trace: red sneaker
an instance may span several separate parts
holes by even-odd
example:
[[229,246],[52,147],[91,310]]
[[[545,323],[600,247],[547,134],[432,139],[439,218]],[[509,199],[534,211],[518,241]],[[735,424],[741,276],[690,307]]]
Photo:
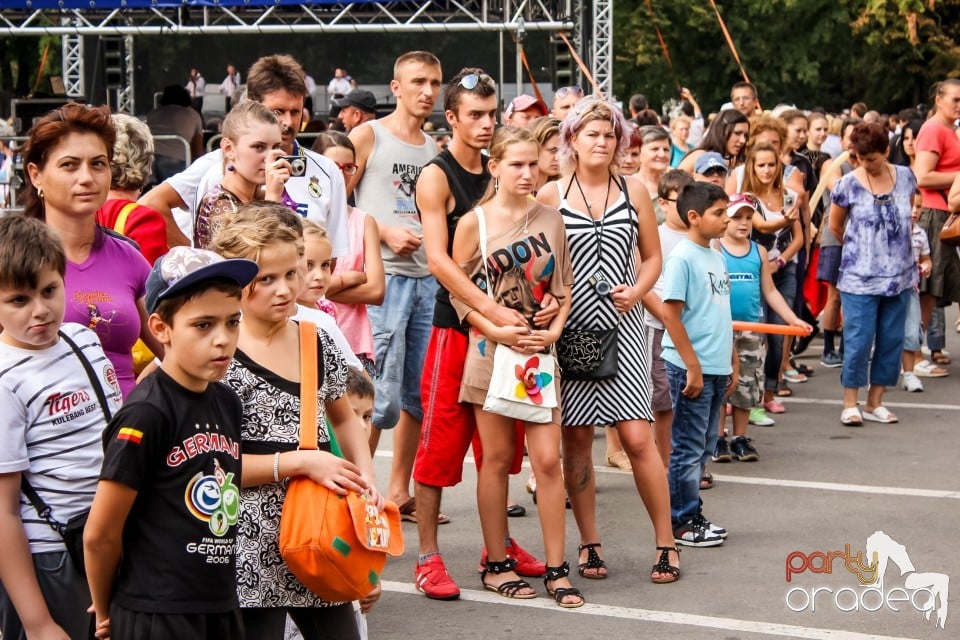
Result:
[[454,600],[460,598],[460,590],[456,583],[448,573],[441,555],[435,555],[426,560],[423,564],[417,563],[415,571],[415,587],[429,598],[440,600]]
[[[546,566],[545,562],[540,561],[526,551],[512,538],[510,538],[510,544],[506,548],[506,552],[507,558],[515,559],[516,563],[515,572],[519,575],[525,577],[542,577],[546,572]],[[480,564],[477,571],[482,571],[488,559],[487,550],[483,547]]]

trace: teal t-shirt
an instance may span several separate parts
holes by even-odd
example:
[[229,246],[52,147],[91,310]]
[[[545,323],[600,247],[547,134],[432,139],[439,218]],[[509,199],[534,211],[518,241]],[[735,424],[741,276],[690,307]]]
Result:
[[[720,252],[699,245],[685,238],[675,248],[665,261],[663,272],[663,301],[683,301],[681,319],[705,375],[728,375],[732,373],[732,354],[733,336],[730,300],[730,282],[724,259]],[[667,331],[663,337],[663,359],[678,367],[686,368]]]

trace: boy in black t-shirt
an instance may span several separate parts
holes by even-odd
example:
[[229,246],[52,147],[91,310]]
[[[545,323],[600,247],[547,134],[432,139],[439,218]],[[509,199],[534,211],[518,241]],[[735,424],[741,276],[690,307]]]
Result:
[[166,350],[161,367],[137,386],[104,433],[105,456],[99,483],[84,535],[87,572],[97,622],[97,636],[116,640],[173,638],[177,640],[243,638],[236,593],[234,541],[239,504],[241,403],[234,393],[219,382],[235,353],[239,328],[241,291],[258,273],[257,263],[247,260],[227,260],[209,251],[177,247],[157,261],[145,285],[149,328]]

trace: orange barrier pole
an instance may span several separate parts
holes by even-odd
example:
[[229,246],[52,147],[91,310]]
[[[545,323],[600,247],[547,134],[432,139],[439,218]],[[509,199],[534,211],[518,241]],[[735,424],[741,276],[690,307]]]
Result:
[[586,66],[566,36],[563,32],[558,32],[559,37],[562,39],[567,46],[574,60],[578,65],[580,69],[593,88],[595,92],[600,98],[605,99],[603,92],[599,88]]
[[799,336],[805,336],[810,333],[803,328],[787,325],[782,325],[767,323],[740,321],[732,321],[734,331],[749,331],[758,333]]

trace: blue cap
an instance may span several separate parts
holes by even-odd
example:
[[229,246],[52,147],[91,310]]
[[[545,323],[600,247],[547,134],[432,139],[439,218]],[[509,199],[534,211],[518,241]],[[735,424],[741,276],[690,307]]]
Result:
[[236,282],[239,286],[244,287],[254,280],[259,270],[257,263],[246,259],[226,259],[211,251],[183,246],[177,246],[157,260],[146,281],[145,307],[148,313],[154,313],[161,300],[172,296],[199,282],[215,278],[222,278]]
[[695,173],[703,175],[711,169],[722,169],[724,173],[728,172],[727,164],[722,156],[716,152],[705,152],[695,161]]

